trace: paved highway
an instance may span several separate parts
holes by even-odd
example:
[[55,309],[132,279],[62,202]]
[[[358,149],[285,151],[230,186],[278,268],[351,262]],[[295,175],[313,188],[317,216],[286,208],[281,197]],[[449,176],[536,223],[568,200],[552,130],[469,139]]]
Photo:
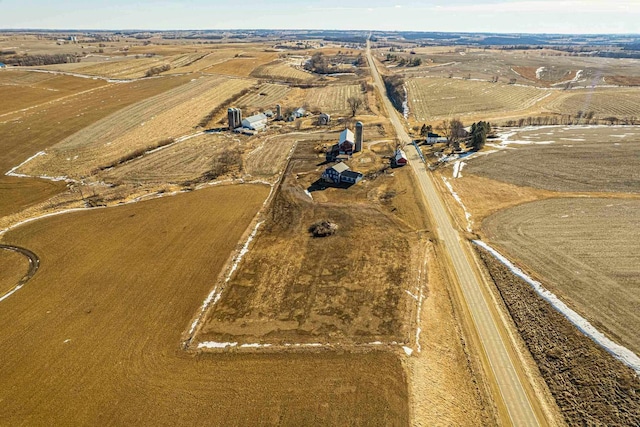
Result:
[[[419,185],[426,200],[436,227],[438,236],[450,257],[453,276],[456,280],[470,313],[486,359],[491,370],[489,374],[499,389],[498,406],[506,409],[508,417],[505,421],[517,426],[531,426],[546,425],[545,419],[538,419],[539,410],[534,410],[529,393],[523,384],[528,380],[521,371],[517,370],[514,364],[520,362],[512,359],[513,352],[512,343],[499,332],[504,326],[489,305],[481,286],[485,286],[472,267],[473,260],[469,258],[469,248],[465,251],[464,245],[470,245],[466,240],[461,239],[459,232],[455,229],[451,218],[446,210],[434,183],[432,174],[428,173],[417,152],[412,148],[407,150],[408,161],[418,179]],[[386,91],[370,51],[369,40],[367,46],[367,57],[375,85],[380,92],[390,120],[396,131],[398,138],[406,144],[411,141],[394,108],[386,95]]]

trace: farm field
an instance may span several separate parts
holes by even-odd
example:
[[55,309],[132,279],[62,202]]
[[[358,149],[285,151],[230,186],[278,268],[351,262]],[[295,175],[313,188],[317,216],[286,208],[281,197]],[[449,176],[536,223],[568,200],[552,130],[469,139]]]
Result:
[[620,120],[632,118],[637,122],[640,115],[640,88],[597,88],[593,89],[583,89],[566,92],[562,95],[550,101],[544,108],[551,112],[576,115],[578,111],[587,112],[592,112],[598,117],[602,119],[609,117],[613,117]]
[[614,339],[636,353],[640,353],[640,341],[636,332],[640,326],[640,314],[637,309],[640,299],[640,249],[637,225],[640,221],[640,199],[633,199],[567,198],[533,202],[499,212],[484,220],[482,226],[489,240],[502,247],[538,274],[547,285],[565,301],[598,326],[609,332]]
[[[419,276],[418,269],[407,260],[423,251],[423,245],[415,231],[378,204],[367,201],[367,194],[374,193],[386,180],[381,176],[371,183],[362,183],[347,191],[332,188],[316,192],[314,182],[320,174],[321,155],[313,150],[314,141],[300,141],[297,146],[284,182],[275,198],[253,247],[230,282],[225,285],[220,301],[211,307],[197,337],[199,342],[237,342],[241,344],[267,344],[281,346],[288,344],[326,344],[338,346],[365,345],[375,342],[398,345],[409,344],[412,338],[411,325],[417,302],[407,294],[419,292],[421,284],[414,279]],[[325,218],[338,224],[339,232],[325,239],[312,237],[308,230],[311,225]],[[309,186],[313,199],[328,201],[315,203],[303,190]],[[376,166],[374,157],[368,157],[370,164],[366,168],[370,170]],[[350,246],[358,241],[358,248]]]
[[271,109],[275,112],[275,105],[286,97],[291,92],[291,88],[287,85],[266,83],[261,85],[254,91],[239,98],[235,103],[239,108],[246,108],[250,111],[253,109]]
[[25,225],[4,235],[2,240],[31,248],[41,257],[41,269],[26,286],[1,303],[0,320],[5,327],[0,332],[2,353],[0,387],[3,410],[0,419],[1,424],[95,424],[110,423],[139,424],[194,424],[206,420],[217,425],[247,424],[256,420],[293,425],[355,423],[408,425],[407,385],[398,356],[383,353],[351,354],[322,353],[289,355],[213,355],[184,353],[179,340],[268,191],[268,187],[247,185],[220,187],[120,207],[63,215]]
[[612,358],[610,354],[581,332],[560,313],[538,295],[528,283],[516,276],[505,266],[479,247],[478,252],[497,288],[499,294],[514,322],[515,326],[525,341],[528,349],[539,367],[540,371],[557,403],[567,425],[637,425],[640,420],[640,398],[636,392],[640,387],[640,380],[633,370]]
[[93,61],[70,64],[63,64],[51,65],[43,67],[35,67],[50,70],[56,70],[102,77],[113,79],[135,79],[145,77],[145,73],[153,67],[159,67],[168,64],[175,73],[181,71],[181,67],[185,67],[197,61],[207,53],[203,52],[201,53],[194,53],[180,54],[168,56],[139,57],[118,57],[111,59],[98,62]]
[[38,157],[19,169],[24,173],[35,175],[66,176],[76,177],[89,175],[101,167],[106,167],[138,150],[150,149],[165,141],[193,133],[199,122],[207,113],[233,95],[252,85],[252,81],[206,77],[201,77],[181,86],[151,98],[146,99],[119,111],[85,128],[55,145],[43,156]]
[[[422,59],[422,65],[417,67],[396,67],[394,63],[384,62],[390,72],[403,74],[409,77],[449,77],[478,79],[488,81],[497,76],[499,83],[506,83],[515,78],[516,83],[533,86],[562,88],[570,81],[572,87],[587,88],[617,84],[624,86],[634,82],[640,75],[638,59],[567,56],[564,52],[551,49],[521,50],[508,50],[437,46],[438,47],[415,48],[416,56],[395,52],[403,57],[410,59],[418,57]],[[389,52],[388,49],[377,49],[377,58],[382,61]]]
[[258,78],[263,78],[277,80],[294,81],[292,82],[301,81],[306,82],[314,79],[313,74],[297,69],[285,61],[277,60],[270,63],[257,67],[250,76]]
[[33,72],[12,70],[0,73],[0,90],[4,99],[0,107],[0,118],[8,113],[61,98],[65,96],[105,85],[105,81]]
[[[511,148],[470,160],[464,170],[466,172],[517,185],[553,191],[572,192],[621,192],[636,193],[640,192],[640,158],[637,154],[640,150],[640,128],[627,126],[566,127],[561,125],[552,127],[532,128],[511,131],[506,140]],[[502,148],[499,143],[495,148]]]
[[27,272],[29,268],[29,262],[27,258],[21,254],[10,250],[4,249],[0,247],[0,264],[2,267],[0,270],[0,299],[7,292],[14,288],[17,284]]
[[188,181],[197,180],[212,169],[214,162],[230,145],[234,147],[239,146],[239,140],[227,134],[203,134],[155,152],[147,154],[134,160],[99,173],[97,179],[116,184],[126,183],[165,184],[180,184]]
[[233,57],[223,62],[220,62],[203,69],[204,72],[243,77],[247,77],[258,67],[272,61],[277,58],[277,54],[252,51],[239,53],[237,57]]
[[347,99],[353,96],[367,99],[363,96],[361,86],[356,84],[352,85],[330,85],[326,87],[310,89],[306,98],[306,102],[312,110],[316,110],[331,114],[350,114],[349,108],[347,103]]
[[19,211],[25,206],[44,200],[65,188],[64,182],[53,182],[34,179],[17,178],[3,175],[8,171],[36,153],[49,147],[89,125],[127,106],[189,82],[189,77],[182,76],[155,79],[124,84],[110,84],[80,95],[69,97],[63,100],[49,102],[29,110],[8,115],[0,119],[0,133],[4,136],[0,142],[0,191],[0,216]]
[[546,98],[550,93],[539,88],[457,79],[423,78],[415,78],[408,80],[407,85],[410,112],[418,122],[432,121],[457,116],[462,117],[483,115],[485,121],[494,115],[498,116],[502,113],[508,112],[512,114],[519,111],[524,112]]

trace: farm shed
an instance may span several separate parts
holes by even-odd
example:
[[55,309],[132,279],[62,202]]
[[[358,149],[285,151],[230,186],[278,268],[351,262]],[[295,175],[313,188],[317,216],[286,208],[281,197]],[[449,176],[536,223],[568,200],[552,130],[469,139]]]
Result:
[[325,181],[337,184],[343,183],[347,183],[354,184],[358,182],[363,178],[362,174],[351,170],[345,163],[340,162],[335,165],[331,167],[326,169],[322,176]]
[[248,117],[242,120],[242,127],[253,130],[261,130],[265,128],[267,124],[267,116],[262,113],[256,115]]
[[292,115],[296,117],[296,118],[300,118],[306,115],[306,111],[304,108],[300,107],[293,111]]
[[327,125],[329,124],[331,120],[331,116],[330,115],[325,113],[321,113],[318,118],[318,125]]
[[405,153],[402,149],[398,148],[395,153],[393,159],[395,166],[403,166],[407,164],[408,160]]

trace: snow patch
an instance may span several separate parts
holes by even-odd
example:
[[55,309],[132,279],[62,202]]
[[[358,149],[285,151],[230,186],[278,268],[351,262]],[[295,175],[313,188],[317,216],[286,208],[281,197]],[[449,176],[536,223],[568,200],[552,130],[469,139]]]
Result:
[[313,197],[311,193],[306,189],[305,188],[304,192],[312,201],[313,199]]
[[404,346],[402,347],[404,351],[407,356],[411,356],[413,352],[413,349],[409,348],[411,347]]
[[461,161],[456,161],[453,166],[453,178],[461,178],[462,176],[461,172],[463,168],[466,163]]
[[539,67],[536,71],[536,79],[540,80],[542,75],[542,73],[547,69],[543,66],[541,67]]
[[467,221],[467,225],[466,229],[468,232],[472,232],[472,228],[471,215],[466,208],[458,194],[456,193],[451,185],[448,180],[444,177],[442,177],[443,180],[445,184],[454,198],[462,208],[465,214],[465,217]]
[[521,270],[515,266],[505,257],[481,240],[473,240],[475,244],[483,248],[489,252],[499,261],[516,275],[533,287],[537,294],[548,302],[559,312],[564,316],[583,333],[619,360],[636,371],[640,376],[640,358],[630,350],[614,342],[599,331],[587,320],[571,309],[554,294],[543,287],[541,283],[531,278]]
[[213,348],[222,349],[230,347],[235,347],[239,344],[236,342],[219,342],[208,341],[204,342],[198,343],[197,349],[208,348]]

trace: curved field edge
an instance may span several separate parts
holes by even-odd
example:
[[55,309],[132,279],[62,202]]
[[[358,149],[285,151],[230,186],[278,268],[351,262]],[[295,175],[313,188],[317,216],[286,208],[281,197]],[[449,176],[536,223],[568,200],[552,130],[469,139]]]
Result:
[[244,185],[219,187],[118,207],[65,214],[26,224],[4,234],[3,241],[31,248],[42,257],[42,268],[30,284],[5,302],[0,314],[3,375],[0,397],[3,403],[2,424],[75,423],[193,424],[206,420],[217,425],[247,424],[259,419],[271,424],[281,423],[293,425],[354,423],[408,425],[407,381],[397,355],[382,353],[351,355],[320,353],[300,355],[215,355],[183,352],[180,347],[180,336],[211,287],[233,249],[262,204],[269,190],[266,186]]
[[536,293],[533,287],[487,251],[476,247],[478,253],[495,284],[517,328],[538,366],[568,425],[637,425],[640,420],[640,380],[633,370],[615,359],[601,347],[583,334],[562,314]]
[[29,269],[29,263],[28,258],[10,246],[0,245],[0,302],[9,296],[21,282],[25,275]]
[[527,203],[495,213],[484,220],[482,228],[489,241],[496,244],[534,271],[541,281],[562,300],[590,321],[596,328],[605,332],[616,342],[625,346],[638,353],[639,344],[636,332],[640,324],[640,315],[637,311],[640,295],[637,290],[640,276],[640,256],[636,224],[640,221],[640,199],[560,198]]

